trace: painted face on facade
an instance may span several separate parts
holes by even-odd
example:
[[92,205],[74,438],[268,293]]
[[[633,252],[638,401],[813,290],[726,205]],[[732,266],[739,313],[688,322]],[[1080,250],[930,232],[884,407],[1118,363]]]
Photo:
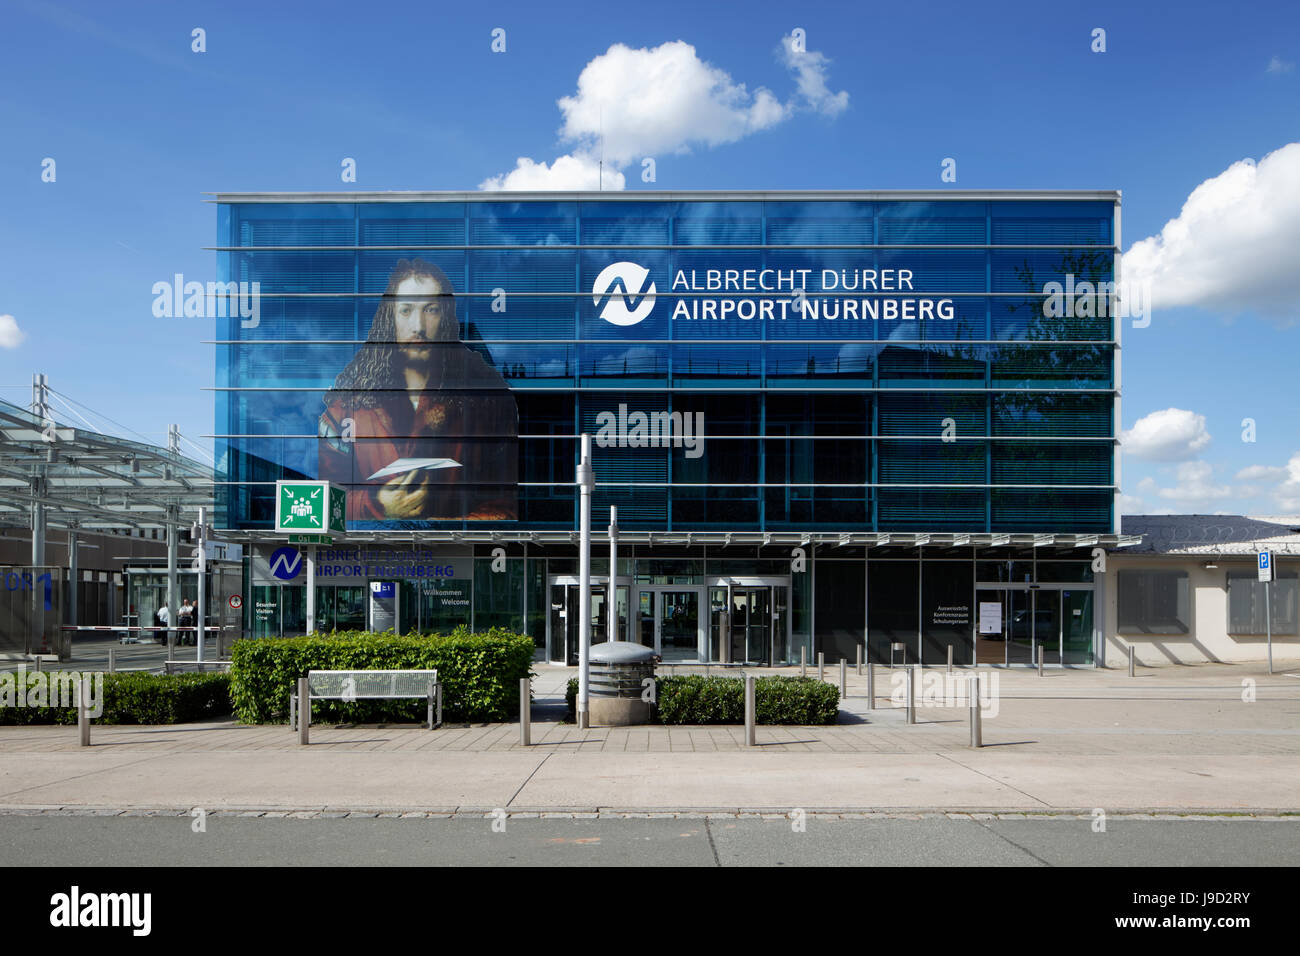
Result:
[[449,290],[445,290],[437,280],[430,276],[410,276],[397,286],[394,313],[396,338],[409,362],[427,362],[432,358],[433,350],[427,343],[457,339],[454,300]]

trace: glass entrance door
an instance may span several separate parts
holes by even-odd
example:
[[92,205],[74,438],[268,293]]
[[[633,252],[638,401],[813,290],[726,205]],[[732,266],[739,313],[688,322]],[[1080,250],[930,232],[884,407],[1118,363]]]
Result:
[[1093,663],[1093,592],[1089,590],[1072,590],[1061,592],[1062,631],[1062,663],[1068,665],[1089,665]]
[[1032,592],[1027,590],[1009,590],[1005,592],[1007,604],[1007,612],[1004,616],[1004,624],[1006,628],[1005,654],[1004,663],[1008,665],[1029,665],[1033,663],[1033,652],[1035,632]]
[[1039,647],[1042,647],[1044,664],[1059,664],[1061,660],[1061,592],[1056,590],[1039,589],[1031,592],[1034,596],[1034,622],[1035,636],[1032,663],[1037,664]]
[[982,589],[977,592],[977,622],[976,663],[983,665],[1006,664],[1008,660],[1008,639],[1010,615],[1010,591],[999,589]]
[[660,642],[658,651],[664,661],[695,661],[699,659],[699,614],[700,596],[697,590],[660,591],[660,605],[659,628]]
[[[551,583],[551,660],[564,660],[571,666],[578,665],[578,651],[580,586],[576,584]],[[591,587],[591,644],[606,642],[609,622],[608,589],[607,583],[593,583]],[[628,588],[620,584],[617,595],[620,630],[626,630]]]
[[768,586],[752,587],[733,587],[731,591],[731,604],[730,661],[758,664],[771,663],[773,628],[773,611],[772,588]]
[[646,647],[656,649],[657,654],[658,640],[657,628],[658,620],[656,610],[658,605],[656,592],[652,590],[643,590],[639,592],[638,613],[638,628],[637,632],[639,643]]

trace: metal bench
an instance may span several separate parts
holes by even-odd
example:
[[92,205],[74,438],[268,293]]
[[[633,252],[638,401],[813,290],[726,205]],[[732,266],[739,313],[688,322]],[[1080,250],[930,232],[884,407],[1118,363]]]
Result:
[[[428,703],[428,723],[430,731],[442,725],[442,688],[436,669],[423,670],[375,670],[309,671],[307,675],[307,706],[302,709],[306,726],[310,727],[310,700],[342,700],[348,702],[372,699],[426,698]],[[289,722],[291,728],[298,729],[298,695],[296,689],[289,694]]]

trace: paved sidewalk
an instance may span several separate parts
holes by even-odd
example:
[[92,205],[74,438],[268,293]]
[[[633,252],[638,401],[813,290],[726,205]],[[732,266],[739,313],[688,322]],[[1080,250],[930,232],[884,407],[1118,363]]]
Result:
[[[876,709],[867,708],[864,681],[851,674],[838,726],[758,728],[758,748],[744,749],[739,727],[651,727],[580,730],[551,718],[533,723],[533,747],[521,748],[517,724],[457,725],[431,732],[416,726],[315,726],[307,749],[284,724],[246,727],[227,721],[168,727],[94,727],[91,748],[79,748],[74,727],[0,727],[0,811],[103,807],[105,811],[194,808],[255,812],[488,812],[730,812],[950,810],[972,812],[1091,812],[1226,810],[1268,813],[1300,810],[1300,669],[1267,677],[1261,665],[1210,665],[1152,670],[1133,680],[1111,671],[998,672],[997,715],[984,718],[984,749],[970,750],[966,707],[918,706],[918,724],[909,727],[892,701],[889,670],[878,669]],[[555,715],[570,669],[538,666],[535,713]]]

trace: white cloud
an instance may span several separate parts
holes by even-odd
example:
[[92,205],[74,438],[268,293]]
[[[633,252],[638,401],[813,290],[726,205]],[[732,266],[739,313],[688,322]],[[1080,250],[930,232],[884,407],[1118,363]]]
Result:
[[597,161],[586,154],[560,156],[548,167],[545,162],[536,162],[526,157],[518,158],[516,168],[507,173],[487,179],[479,185],[479,189],[491,191],[592,191],[602,188],[621,190],[626,186],[623,174],[607,166],[602,174]]
[[782,53],[784,64],[795,73],[799,93],[810,108],[831,117],[835,116],[847,109],[849,97],[847,90],[832,94],[828,87],[826,68],[830,61],[823,53],[812,51],[797,52],[794,48],[793,36],[782,37]]
[[1192,190],[1178,217],[1166,223],[1160,234],[1136,242],[1123,257],[1123,275],[1125,282],[1151,283],[1151,301],[1156,309],[1192,305],[1221,310],[1231,314],[1253,311],[1272,318],[1300,320],[1300,269],[1296,268],[1295,250],[1300,244],[1300,144],[1287,144],[1257,162],[1245,158]]
[[26,334],[20,329],[14,316],[4,313],[0,318],[0,348],[11,349],[16,348],[26,338]]
[[557,101],[565,119],[560,133],[565,140],[598,144],[603,131],[605,160],[620,165],[658,154],[687,152],[692,145],[718,146],[770,127],[787,117],[787,110],[771,92],[759,86],[752,95],[743,83],[735,83],[728,73],[701,60],[692,45],[678,39],[651,49],[634,49],[617,43],[588,63],[579,76],[577,93]]
[[1274,490],[1274,494],[1279,510],[1288,513],[1300,512],[1300,452],[1296,452],[1290,458],[1284,469],[1277,469],[1284,472],[1285,477]]
[[633,48],[618,42],[586,64],[578,78],[576,92],[557,101],[562,114],[561,139],[575,147],[549,165],[520,157],[513,171],[486,179],[478,188],[486,190],[551,189],[596,189],[598,156],[604,159],[604,189],[623,189],[626,181],[618,169],[646,158],[690,152],[694,148],[711,148],[732,143],[782,123],[801,110],[813,110],[833,118],[848,107],[848,92],[831,92],[827,80],[828,59],[818,51],[794,52],[787,36],[778,55],[794,76],[797,92],[786,104],[764,86],[751,90],[722,69],[700,59],[694,46],[679,39],[651,48]]
[[1279,481],[1288,473],[1286,468],[1282,467],[1258,465],[1252,465],[1240,470],[1234,477],[1239,480],[1268,480]]
[[1151,461],[1178,461],[1192,458],[1210,443],[1211,437],[1206,429],[1205,416],[1187,410],[1171,408],[1151,413],[1138,420],[1132,429],[1122,432],[1121,445],[1124,454]]
[[1121,515],[1142,514],[1147,513],[1145,503],[1141,497],[1121,493],[1119,499],[1120,511]]
[[1272,74],[1280,74],[1292,72],[1295,67],[1295,63],[1290,61],[1286,61],[1275,55],[1270,60],[1265,72]]
[[1232,497],[1232,489],[1226,485],[1217,485],[1212,482],[1212,468],[1209,463],[1200,460],[1183,463],[1177,466],[1176,473],[1177,484],[1171,488],[1161,488],[1158,492],[1160,497],[1172,500],[1189,505]]

